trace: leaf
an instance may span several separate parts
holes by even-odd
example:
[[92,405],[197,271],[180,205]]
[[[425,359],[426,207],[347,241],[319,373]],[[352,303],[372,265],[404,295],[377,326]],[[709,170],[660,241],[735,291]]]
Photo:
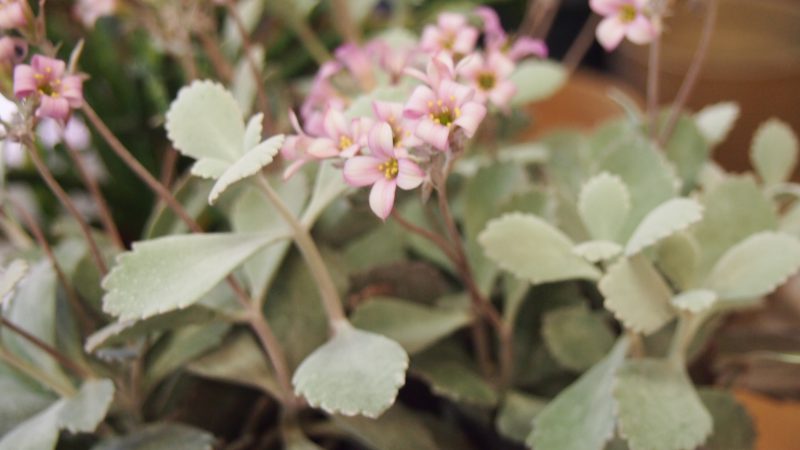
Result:
[[602,313],[592,312],[584,304],[556,309],[545,314],[542,326],[542,334],[545,344],[550,352],[561,365],[574,371],[581,372],[591,367],[604,357],[614,345],[615,336],[610,329]]
[[92,450],[213,450],[215,439],[213,435],[202,430],[185,425],[174,423],[161,422],[149,425],[120,437],[113,438],[102,442],[93,447]]
[[629,259],[625,258],[621,259],[609,268],[605,276],[599,281],[598,288],[605,298],[604,306],[610,311],[629,329],[647,335],[656,331],[672,319],[674,315],[669,303],[672,296],[669,287],[647,259],[640,254]]
[[718,299],[717,294],[713,291],[701,289],[684,292],[672,298],[670,302],[673,307],[679,310],[696,314],[709,310],[714,305]]
[[693,224],[701,220],[703,212],[703,206],[695,200],[686,198],[675,198],[661,204],[648,214],[634,231],[626,246],[625,251],[626,256],[634,255],[664,239],[678,232],[686,229]]
[[702,447],[707,450],[751,450],[755,448],[756,438],[756,430],[753,421],[746,410],[729,392],[716,389],[699,389],[699,397],[713,418],[714,430],[711,436]]
[[301,223],[309,229],[328,205],[348,189],[348,185],[345,183],[340,170],[336,169],[330,162],[322,162],[319,167],[310,202],[303,213]]
[[589,241],[576,245],[573,249],[573,253],[592,263],[596,263],[610,260],[622,253],[622,247],[618,244],[611,241],[598,240],[594,241]]
[[46,408],[57,399],[54,395],[40,388],[31,380],[4,363],[0,363],[0,392],[3,392],[3,400],[0,404],[0,436],[4,435],[21,423]]
[[257,388],[271,395],[275,398],[280,398],[281,393],[269,367],[264,353],[249,333],[240,332],[230,338],[218,349],[192,362],[187,369],[192,373],[204,377],[221,381]]
[[626,184],[617,176],[604,172],[590,179],[581,190],[578,202],[578,211],[584,223],[593,239],[615,241],[626,219],[631,206],[629,193]]
[[800,269],[800,240],[790,235],[774,232],[763,232],[749,237],[726,252],[715,265],[704,284],[706,288],[713,290],[725,301],[745,300],[764,296],[774,290]]
[[526,438],[532,432],[532,421],[545,407],[547,403],[545,399],[530,396],[517,391],[508,391],[505,396],[497,414],[495,421],[495,426],[500,434],[519,443],[524,443]]
[[[682,180],[683,192],[689,192],[696,186],[698,176],[709,157],[710,147],[693,120],[689,116],[681,115],[669,140],[665,145],[666,156],[675,166],[677,173]],[[667,116],[665,113],[661,118],[665,121]]]
[[528,103],[543,100],[551,96],[563,86],[567,78],[567,74],[562,65],[555,62],[546,60],[527,60],[517,65],[516,69],[508,79],[517,86],[517,91],[511,102],[511,106],[519,106]]
[[464,213],[464,222],[466,233],[474,239],[493,216],[495,207],[525,186],[528,181],[524,168],[520,165],[509,163],[498,163],[480,169],[468,179],[463,191]]
[[190,169],[190,173],[195,176],[206,179],[211,179],[215,180],[221,177],[230,166],[229,162],[214,158],[201,158],[194,163]]
[[377,417],[393,404],[399,389],[405,382],[405,372],[408,367],[408,356],[399,344],[380,335],[358,330],[347,325],[338,329],[331,339],[305,359],[295,372],[292,380],[296,394],[304,396],[311,406],[320,408],[331,414],[339,413],[347,416],[360,415],[373,418]]
[[613,437],[616,421],[616,407],[612,393],[615,383],[615,373],[624,361],[628,346],[627,340],[622,338],[617,343],[608,356],[585,373],[575,382],[560,393],[533,419],[533,431],[526,440],[527,445],[539,450],[602,450],[607,442]]
[[694,116],[695,124],[703,136],[710,147],[714,147],[724,141],[732,129],[740,114],[740,108],[738,104],[733,102],[722,102],[705,107]]
[[283,144],[285,138],[284,135],[277,135],[272,137],[251,149],[235,162],[227,168],[214,185],[209,195],[208,200],[209,204],[213,205],[222,193],[231,185],[243,179],[254,175],[260,172],[262,168],[271,163]]
[[572,242],[562,232],[535,216],[516,213],[511,213],[491,221],[478,237],[478,242],[482,245],[487,256],[502,268],[535,284],[574,279],[597,279],[600,274],[598,270],[572,252]]
[[16,259],[11,262],[4,270],[0,276],[0,304],[6,296],[14,291],[17,285],[28,272],[28,264],[24,260]]
[[687,289],[694,285],[700,258],[700,250],[692,235],[686,232],[675,234],[661,241],[656,250],[656,264],[659,269],[673,284],[682,289]]
[[693,450],[704,442],[712,431],[712,418],[701,402],[691,382],[681,368],[675,367],[665,360],[639,359],[626,362],[617,373],[618,381],[613,394],[618,403],[620,433],[626,440],[631,450],[650,449],[657,445],[660,450]]
[[135,243],[132,250],[119,256],[117,264],[102,282],[106,292],[103,301],[104,310],[113,315],[118,316],[121,321],[147,317],[173,310],[187,307],[196,302],[222,280],[235,268],[259,250],[285,236],[264,233],[252,234],[215,233],[171,236]]
[[399,343],[410,355],[421,351],[467,324],[471,322],[471,315],[468,310],[449,308],[433,308],[398,299],[386,298],[373,298],[364,303],[356,309],[351,317],[352,324],[358,328],[383,335]]
[[703,219],[693,229],[696,242],[699,246],[701,259],[697,270],[700,280],[711,269],[716,262],[729,248],[756,232],[777,229],[777,219],[774,206],[765,196],[751,177],[732,177],[724,180],[712,190],[704,195],[702,202],[705,208]]
[[334,422],[359,440],[363,444],[373,449],[380,450],[438,450],[439,446],[435,443],[432,433],[425,425],[425,421],[420,418],[419,412],[413,412],[397,404],[388,410],[377,419],[373,419],[362,417],[355,417],[333,416]]
[[751,161],[757,172],[766,185],[772,185],[789,180],[796,166],[798,155],[798,139],[789,125],[777,119],[772,118],[759,127],[754,136],[750,154]]
[[437,348],[415,357],[412,361],[411,371],[414,375],[423,379],[430,384],[432,391],[436,394],[457,402],[486,407],[494,406],[498,400],[496,392],[478,373],[465,362],[442,351]]
[[178,151],[197,160],[208,158],[226,161],[230,163],[237,161],[242,155],[242,144],[245,132],[242,113],[234,97],[220,84],[209,81],[195,81],[190,85],[181,89],[166,115],[165,127],[169,138]]
[[104,418],[112,402],[114,391],[114,384],[108,379],[88,380],[83,384],[79,392],[73,397],[60,399],[41,412],[22,423],[6,434],[0,440],[0,450],[46,450],[54,448],[58,439],[59,431],[63,429],[73,433],[84,432],[92,432]]

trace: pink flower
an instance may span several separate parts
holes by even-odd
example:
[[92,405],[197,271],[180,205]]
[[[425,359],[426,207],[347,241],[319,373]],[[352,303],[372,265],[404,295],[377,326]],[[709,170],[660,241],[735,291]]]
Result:
[[406,152],[394,147],[391,125],[385,122],[377,123],[369,132],[369,145],[370,155],[358,156],[348,159],[345,163],[343,174],[346,182],[353,186],[359,187],[372,185],[369,200],[370,207],[375,214],[384,221],[392,211],[395,199],[396,187],[406,190],[417,188],[424,179],[424,173],[417,164],[405,156]]
[[113,15],[117,7],[117,0],[79,0],[74,9],[75,13],[86,28],[93,28],[97,20],[102,17]]
[[337,74],[342,68],[341,64],[336,61],[330,61],[323,64],[315,77],[308,95],[302,105],[300,110],[307,132],[315,136],[321,136],[325,134],[323,123],[325,113],[330,108],[344,109],[346,103],[329,79]]
[[497,51],[490,51],[485,59],[481,54],[474,54],[462,61],[457,68],[458,72],[462,77],[470,82],[475,91],[475,99],[483,103],[487,100],[502,110],[507,110],[510,101],[517,89],[515,84],[508,79],[515,67],[513,61],[506,56]]
[[371,119],[364,117],[353,119],[348,122],[342,111],[334,108],[329,108],[323,119],[324,136],[314,140],[308,149],[308,153],[316,159],[324,159],[337,157],[348,158],[352,157],[359,153],[366,143],[368,130],[372,123]]
[[420,45],[422,50],[430,53],[447,52],[455,56],[462,56],[471,52],[475,47],[478,36],[478,30],[473,27],[468,25],[466,17],[462,15],[453,13],[443,13],[438,16],[437,26],[431,25],[426,26],[423,32]]
[[37,97],[40,103],[36,111],[37,117],[48,117],[59,120],[65,120],[69,115],[71,108],[77,108],[81,106],[83,101],[82,86],[82,80],[80,76],[74,75],[65,75],[65,65],[63,61],[36,54],[32,59],[31,65],[22,64],[15,67],[14,76],[14,93],[18,98]]
[[348,70],[359,82],[363,88],[370,88],[374,85],[373,62],[371,59],[371,49],[351,43],[346,43],[337,48],[334,54],[335,58],[348,69]]
[[76,150],[85,150],[89,147],[91,140],[91,134],[84,121],[76,116],[72,116],[65,124],[53,119],[47,118],[43,119],[39,124],[37,128],[37,134],[41,143],[46,147],[51,149],[63,141],[70,148]]
[[387,123],[391,126],[393,140],[395,147],[406,149],[418,146],[422,143],[413,133],[416,126],[416,122],[409,119],[403,115],[404,104],[393,102],[373,101],[373,111],[378,121]]
[[648,0],[590,0],[590,7],[597,13],[605,17],[598,26],[596,33],[599,43],[608,51],[615,49],[625,37],[637,44],[645,44],[650,42],[659,34],[659,27],[647,16],[646,11]]
[[485,41],[487,50],[492,51],[498,51],[504,53],[513,61],[517,61],[528,56],[536,56],[540,58],[545,58],[549,55],[547,47],[543,41],[525,36],[518,37],[512,42],[502,26],[498,16],[492,8],[482,6],[475,9],[475,14],[479,16],[483,22]]
[[290,121],[297,134],[287,136],[281,149],[281,154],[284,159],[291,162],[289,166],[284,170],[283,178],[287,179],[294,175],[303,165],[315,159],[308,154],[308,150],[317,138],[309,136],[300,126],[297,117],[293,111],[290,111]]
[[28,23],[28,14],[29,8],[26,0],[0,0],[0,29],[11,29],[23,27]]
[[472,137],[486,114],[486,108],[480,103],[473,100],[474,90],[466,86],[449,79],[444,79],[438,84],[431,87],[423,85],[416,88],[405,105],[404,116],[409,119],[417,121],[414,132],[417,137],[423,141],[442,151],[447,151],[451,132],[456,128],[460,128],[467,137]]

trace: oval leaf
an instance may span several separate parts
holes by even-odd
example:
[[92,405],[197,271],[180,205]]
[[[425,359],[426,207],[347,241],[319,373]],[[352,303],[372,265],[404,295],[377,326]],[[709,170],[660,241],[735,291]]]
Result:
[[28,272],[28,265],[24,260],[18,259],[11,262],[4,270],[0,278],[0,302],[10,293],[15,289],[17,285]]
[[456,357],[436,348],[424,354],[414,358],[411,369],[412,373],[429,383],[432,391],[436,394],[454,401],[479,406],[490,407],[495,405],[498,400],[496,392],[469,364],[460,360]]
[[790,235],[773,232],[765,232],[751,236],[732,248],[722,256],[710,273],[704,284],[705,287],[716,292],[722,300],[743,300],[761,297],[773,291],[800,269],[800,240]]
[[567,74],[562,65],[552,61],[544,60],[529,60],[519,64],[516,69],[509,78],[517,87],[517,91],[511,101],[511,106],[517,106],[532,102],[543,100],[551,96],[561,88],[567,79]]
[[654,244],[678,232],[686,229],[691,225],[701,220],[703,212],[703,206],[695,200],[686,198],[676,198],[659,205],[646,216],[635,230],[626,246],[625,253],[629,256],[633,255]]
[[578,202],[578,210],[582,220],[589,231],[593,239],[615,241],[626,220],[630,207],[630,195],[624,182],[617,176],[604,172],[590,179],[581,190]]
[[618,244],[611,241],[598,240],[594,241],[588,241],[575,246],[573,250],[574,253],[592,263],[610,260],[618,255],[622,252],[622,247]]
[[194,303],[221,281],[234,269],[263,247],[287,236],[279,234],[241,234],[220,233],[212,234],[178,235],[135,243],[132,250],[119,256],[117,264],[103,281],[103,287],[107,292],[103,299],[103,309],[121,320],[143,318],[176,309],[184,308]]
[[771,119],[760,126],[754,136],[750,156],[752,163],[762,180],[768,185],[776,184],[788,180],[795,169],[798,155],[798,139],[789,125],[777,119]]
[[603,358],[613,346],[615,338],[602,313],[591,312],[585,305],[581,304],[576,306],[565,307],[556,309],[545,314],[542,327],[542,335],[548,350],[561,365],[577,372],[581,372],[589,368]]
[[718,299],[717,294],[713,291],[705,289],[698,289],[684,292],[672,298],[670,302],[672,306],[679,310],[696,314],[710,309]]
[[222,85],[209,81],[195,81],[190,86],[182,88],[167,113],[165,126],[169,137],[176,149],[185,155],[198,160],[202,158],[212,158],[232,162],[236,161],[244,153],[242,149],[245,132],[242,113],[234,97]]
[[362,415],[373,418],[377,417],[393,404],[399,389],[405,382],[405,373],[408,366],[408,356],[399,344],[383,336],[358,330],[347,325],[338,329],[333,337],[307,357],[297,369],[292,380],[296,394],[304,396],[311,406],[320,408],[329,413],[339,413],[347,416]]
[[276,135],[258,145],[248,152],[227,168],[214,185],[209,195],[208,202],[213,205],[222,193],[231,185],[243,179],[259,173],[261,169],[272,162],[274,157],[278,152],[284,141],[284,135]]
[[600,274],[596,268],[572,252],[573,243],[562,232],[536,216],[512,213],[490,222],[478,238],[478,242],[482,245],[487,256],[502,268],[535,284],[574,279],[598,279]]
[[709,146],[713,147],[724,141],[732,129],[740,114],[740,108],[738,104],[733,102],[724,102],[711,105],[704,108],[694,115],[695,123]]

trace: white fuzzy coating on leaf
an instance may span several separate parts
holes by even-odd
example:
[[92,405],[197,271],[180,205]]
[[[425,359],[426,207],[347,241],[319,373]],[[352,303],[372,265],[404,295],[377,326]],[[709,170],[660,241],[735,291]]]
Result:
[[718,298],[717,294],[713,291],[705,289],[698,289],[684,292],[672,298],[671,301],[672,306],[679,310],[696,314],[709,310],[717,302]]
[[695,200],[686,198],[677,198],[666,201],[651,211],[637,227],[626,245],[625,254],[629,256],[633,255],[680,231],[684,230],[701,220],[703,216],[703,206]]
[[28,264],[24,260],[18,259],[11,262],[4,270],[0,278],[0,302],[10,293],[14,290],[17,285],[27,273],[29,268]]
[[577,255],[592,263],[597,263],[603,261],[607,261],[612,259],[619,255],[622,251],[622,247],[615,242],[602,240],[584,242],[573,247],[573,252]]
[[383,336],[359,330],[348,325],[339,328],[331,339],[308,356],[297,369],[292,379],[296,394],[304,397],[310,405],[332,414],[341,414],[347,416],[362,415],[372,418],[378,417],[394,403],[399,389],[405,382],[405,376],[409,361],[408,356],[399,344]]
[[252,149],[262,141],[263,121],[264,113],[257,113],[249,119],[246,126],[243,139],[242,151],[245,153]]
[[784,122],[777,119],[771,119],[760,125],[754,136],[750,156],[751,161],[762,180],[768,185],[773,185],[788,180],[794,171],[798,157],[798,139],[791,127]]
[[243,154],[242,146],[245,133],[242,113],[234,97],[220,84],[209,81],[196,81],[181,90],[166,115],[166,128],[168,137],[179,152],[194,159],[211,158],[234,162]]
[[259,173],[263,167],[271,163],[283,144],[284,140],[284,135],[276,135],[258,145],[249,151],[227,168],[214,185],[208,197],[209,204],[213,205],[222,193],[231,185],[243,179]]
[[764,232],[752,235],[730,249],[719,259],[703,284],[708,289],[715,291],[723,301],[745,300],[759,297],[769,294],[800,270],[800,240],[788,234],[775,232]]
[[578,201],[578,211],[584,224],[589,231],[593,239],[615,241],[628,216],[631,206],[630,194],[624,181],[618,176],[604,172],[595,176],[585,183],[581,190]]
[[695,114],[694,119],[697,126],[709,146],[715,146],[724,141],[732,129],[740,114],[740,108],[738,104],[734,102],[722,102],[716,104],[710,105]]
[[190,173],[195,176],[206,179],[218,179],[227,170],[230,165],[230,162],[212,158],[201,158],[195,162],[190,169]]

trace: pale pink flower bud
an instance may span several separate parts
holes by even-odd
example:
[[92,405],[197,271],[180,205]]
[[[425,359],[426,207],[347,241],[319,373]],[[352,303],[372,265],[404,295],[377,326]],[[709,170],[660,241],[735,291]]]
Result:
[[11,29],[24,27],[28,22],[28,13],[30,10],[27,4],[26,0],[0,0],[0,29]]
[[79,0],[74,9],[75,13],[84,26],[88,28],[93,28],[97,20],[102,17],[113,15],[117,8],[117,0]]

